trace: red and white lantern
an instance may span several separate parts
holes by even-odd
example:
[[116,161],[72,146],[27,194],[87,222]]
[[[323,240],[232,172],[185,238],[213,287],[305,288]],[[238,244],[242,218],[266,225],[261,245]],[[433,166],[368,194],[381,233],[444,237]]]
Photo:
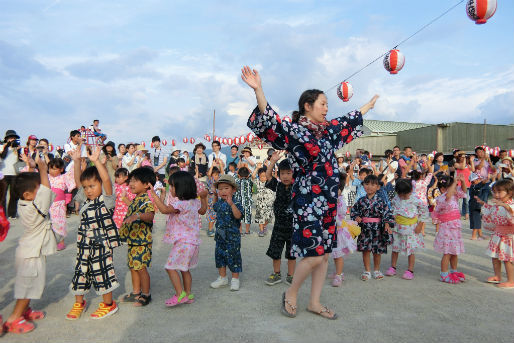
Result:
[[432,151],[431,155],[432,154],[434,156],[436,156],[434,155],[438,153],[437,152],[436,150]]
[[468,16],[471,20],[475,21],[475,24],[483,24],[494,15],[497,7],[497,0],[468,0],[466,7],[466,12]]
[[510,149],[507,153],[509,157],[513,158],[514,156],[514,149]]
[[249,133],[246,137],[248,142],[251,143],[254,141],[255,137],[254,133],[250,132],[252,133]]
[[162,143],[163,146],[166,146],[168,142],[167,141],[166,139],[163,139],[161,143]]
[[189,139],[189,142],[192,144],[196,143],[195,142],[195,140],[193,137]]
[[171,141],[171,144],[173,147],[176,146],[176,142],[173,138]]
[[140,144],[141,146],[146,147],[146,145],[144,141],[143,140]]
[[229,145],[233,145],[233,139],[232,138],[228,138],[227,140],[227,144]]
[[385,56],[383,61],[384,67],[386,70],[390,72],[390,74],[397,74],[403,67],[405,62],[405,58],[403,54],[397,49],[391,49]]
[[48,149],[49,152],[52,152],[54,150],[54,146],[51,144],[49,144]]
[[353,87],[347,82],[345,81],[341,83],[337,89],[337,94],[340,99],[344,102],[347,102],[353,95]]
[[183,143],[188,143],[188,138],[186,137],[184,138],[183,139]]
[[234,144],[236,145],[240,145],[240,138],[239,137],[235,137],[234,140]]
[[240,143],[241,145],[246,143],[247,141],[246,136],[241,136],[240,139]]
[[258,146],[259,150],[262,150],[264,146],[262,145],[264,144],[259,144]]
[[349,158],[351,157],[351,154],[348,150],[345,154],[346,157]]
[[494,156],[498,157],[499,155],[500,149],[501,151],[500,147],[496,147],[492,149],[492,156]]

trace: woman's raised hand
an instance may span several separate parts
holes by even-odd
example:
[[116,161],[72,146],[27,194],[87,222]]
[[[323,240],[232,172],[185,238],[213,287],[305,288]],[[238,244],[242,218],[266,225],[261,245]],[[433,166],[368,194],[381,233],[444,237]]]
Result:
[[261,88],[261,79],[259,74],[257,70],[255,69],[251,70],[249,66],[244,66],[241,70],[242,72],[241,77],[244,82],[249,85],[252,89],[257,90],[255,89]]

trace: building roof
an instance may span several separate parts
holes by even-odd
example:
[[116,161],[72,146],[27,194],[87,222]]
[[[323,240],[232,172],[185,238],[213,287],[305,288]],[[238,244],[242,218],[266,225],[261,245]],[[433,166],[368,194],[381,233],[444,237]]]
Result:
[[373,135],[382,134],[393,134],[402,131],[424,127],[433,125],[434,124],[420,123],[402,122],[390,121],[370,120],[364,119],[363,124],[367,130],[365,130],[365,134],[375,134]]

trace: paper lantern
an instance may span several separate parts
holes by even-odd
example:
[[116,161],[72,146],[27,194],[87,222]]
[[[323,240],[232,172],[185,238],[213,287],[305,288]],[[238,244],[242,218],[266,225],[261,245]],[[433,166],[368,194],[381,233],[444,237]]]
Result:
[[348,150],[345,154],[346,157],[349,158],[351,157],[351,154]]
[[344,102],[347,102],[353,95],[353,87],[349,83],[345,81],[346,82],[342,82],[337,89],[337,94],[340,99]]
[[236,145],[240,145],[240,139],[239,137],[235,137],[233,140],[234,144]]
[[144,141],[143,141],[139,144],[144,147],[146,146],[146,145]]
[[284,121],[288,122],[292,122],[292,121],[291,117],[287,116],[285,116],[281,119]]
[[475,21],[475,24],[483,24],[494,15],[497,7],[497,0],[468,0],[466,7],[466,12],[468,16],[471,20]]
[[246,136],[248,142],[251,143],[252,143],[255,138],[254,132],[253,134],[252,132],[250,133]]
[[163,139],[161,143],[162,143],[163,146],[166,146],[167,144],[167,140],[165,139]]
[[227,140],[227,144],[229,145],[233,145],[233,139],[232,138],[228,138]]
[[494,156],[498,157],[499,155],[500,149],[501,151],[500,147],[496,147],[492,149],[491,155]]
[[370,161],[372,158],[372,154],[370,151],[369,156]]
[[258,146],[259,150],[262,150],[263,148],[263,144],[259,144]]
[[436,156],[434,155],[438,153],[437,152],[436,150],[432,151],[431,155],[432,154],[434,156]]
[[176,144],[176,142],[173,138],[171,141],[171,145],[174,147]]
[[212,141],[211,140],[211,136],[207,134],[205,134],[204,139],[208,142]]
[[194,138],[190,138],[189,142],[192,144],[196,143],[195,142],[195,139]]
[[241,136],[240,139],[240,143],[241,145],[246,143],[247,139],[246,141],[246,136]]
[[514,156],[514,149],[510,149],[507,153],[509,157],[513,158]]
[[154,148],[154,142],[151,142],[151,143],[150,147],[153,148]]
[[49,152],[52,152],[54,150],[54,146],[51,144],[49,144],[48,149]]
[[188,143],[188,138],[184,137],[186,138],[183,138],[183,143]]
[[403,67],[405,62],[405,58],[403,54],[397,49],[391,49],[385,56],[383,61],[384,67],[386,70],[390,72],[390,74],[397,74]]

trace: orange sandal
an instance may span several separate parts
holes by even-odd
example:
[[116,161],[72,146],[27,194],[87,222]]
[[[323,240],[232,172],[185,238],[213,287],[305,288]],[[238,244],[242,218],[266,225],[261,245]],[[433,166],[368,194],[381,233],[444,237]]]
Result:
[[29,306],[26,311],[22,315],[26,320],[31,321],[39,320],[45,318],[45,312],[41,311],[33,311]]
[[3,327],[4,331],[14,333],[27,333],[35,329],[35,325],[30,322],[29,322],[23,317],[21,317],[16,320],[12,322],[7,322],[3,324]]

